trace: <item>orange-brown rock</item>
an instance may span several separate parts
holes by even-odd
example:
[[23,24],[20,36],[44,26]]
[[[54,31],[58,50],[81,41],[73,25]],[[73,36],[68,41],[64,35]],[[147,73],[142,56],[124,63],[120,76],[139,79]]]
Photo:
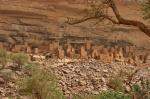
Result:
[[125,59],[123,55],[123,51],[122,48],[117,50],[116,50],[114,54],[114,60],[121,63],[121,64],[125,64]]
[[24,44],[24,47],[28,47],[29,45],[26,41]]
[[58,58],[61,59],[65,58],[65,53],[62,47],[63,46],[59,46],[58,51]]
[[53,43],[50,43],[49,46],[49,51],[53,51],[54,50]]
[[147,53],[144,57],[144,59],[143,63],[150,63],[150,54]]
[[139,55],[139,59],[140,63],[144,63],[144,55]]
[[140,64],[139,59],[137,55],[132,56],[131,58],[133,61],[132,65],[139,66]]
[[32,54],[32,50],[30,46],[27,46],[26,51],[26,53],[30,54],[31,52]]
[[67,52],[66,50],[67,54],[68,59],[69,58],[73,58],[75,54],[75,50],[72,46],[71,44],[67,44]]
[[118,52],[120,59],[124,59],[123,50],[123,48],[119,48]]
[[75,52],[75,50],[72,46],[71,52],[70,56],[71,54],[71,58],[74,58]]
[[53,46],[54,50],[58,49],[59,47],[59,42],[53,42]]
[[102,52],[104,48],[104,46],[103,45],[99,45],[98,47],[99,53],[103,53]]
[[129,52],[133,53],[135,51],[135,47],[133,46],[129,46]]
[[90,40],[86,40],[85,46],[86,50],[90,50],[92,46],[92,41]]
[[59,42],[53,42],[49,44],[47,49],[51,52],[49,53],[56,54],[57,54],[57,51],[59,47]]
[[86,51],[84,46],[82,46],[80,50],[80,58],[83,59],[88,59],[87,51]]
[[[4,39],[0,41],[12,42],[16,42],[15,43],[19,42],[24,43],[24,41],[26,41],[30,42],[31,38],[38,35],[39,39],[45,38],[47,39],[51,39],[52,36],[57,37],[61,36],[64,32],[62,31],[61,30],[60,24],[65,21],[62,19],[66,17],[70,14],[65,14],[67,13],[76,14],[79,14],[75,12],[79,12],[81,11],[76,8],[78,7],[73,5],[76,0],[31,0],[0,0],[0,32],[2,35],[0,37]],[[70,28],[70,30],[74,30],[74,28]],[[78,30],[82,29],[79,26]],[[80,0],[81,2],[87,0]],[[80,31],[81,34],[84,31]],[[70,10],[65,10],[67,9],[72,9]],[[73,3],[69,3],[72,2],[74,2]]]
[[67,47],[67,52],[66,50],[67,53],[67,57],[71,58],[72,48],[71,44],[68,44]]
[[97,59],[99,59],[99,50],[98,46],[93,46],[92,48],[93,52],[92,50],[92,56],[91,54],[92,58]]
[[[63,34],[68,32],[69,34],[67,35],[80,36],[85,36],[85,32],[88,32],[86,36],[88,37],[92,36],[93,37],[98,36],[96,33],[100,32],[104,32],[104,33],[100,33],[99,37],[100,36],[102,36],[107,37],[104,39],[110,38],[114,36],[119,36],[120,38],[120,35],[116,34],[111,34],[107,36],[106,32],[103,31],[103,29],[99,28],[99,25],[94,31],[90,32],[93,28],[86,26],[86,24],[83,27],[79,26],[67,26],[67,28],[61,28],[63,27],[62,23],[65,21],[66,17],[70,17],[74,16],[74,18],[78,17],[79,13],[83,12],[85,8],[85,6],[80,4],[72,3],[70,5],[70,2],[83,1],[89,1],[87,0],[38,0],[0,0],[0,28],[1,38],[4,38],[0,40],[8,42],[7,41],[11,43],[11,41],[17,43],[17,42],[22,43],[28,41],[29,43],[31,39],[35,36],[36,36],[41,40],[50,40],[57,39],[57,37],[62,37]],[[129,28],[125,26],[122,27],[130,30]],[[117,28],[123,28],[121,27],[123,26],[117,26]],[[128,36],[128,34],[123,33],[123,35]],[[136,37],[139,39],[140,35]],[[137,30],[134,31],[135,33]],[[132,34],[133,30],[131,33]],[[146,40],[147,42],[147,37]]]
[[34,48],[34,54],[39,54],[39,48]]
[[114,47],[115,51],[118,51],[119,47],[120,46],[115,45]]
[[131,58],[128,58],[127,63],[133,65],[135,65],[135,61]]
[[38,46],[40,54],[41,53],[49,52],[49,45],[47,44],[43,44],[39,46]]
[[0,49],[3,49],[4,47],[2,42],[0,42]]
[[110,53],[114,53],[115,52],[115,48],[113,47],[111,47],[109,51]]
[[24,47],[24,45],[14,45],[11,50],[12,52],[16,52],[17,53],[21,51]]
[[111,61],[111,59],[107,48],[103,48],[101,53],[100,56],[100,60],[106,63],[110,63]]
[[129,46],[127,46],[123,49],[125,49],[125,56],[128,57],[130,52],[130,50]]

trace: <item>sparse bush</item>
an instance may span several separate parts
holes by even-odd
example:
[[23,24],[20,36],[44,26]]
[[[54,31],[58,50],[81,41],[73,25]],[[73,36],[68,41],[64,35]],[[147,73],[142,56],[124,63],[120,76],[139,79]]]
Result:
[[30,70],[30,72],[32,68],[39,65],[38,63],[34,63],[30,62],[32,63],[28,63],[24,65],[24,69],[26,70]]
[[74,53],[73,59],[78,59],[80,56],[81,55],[75,54]]
[[150,0],[144,0],[146,1],[142,4],[143,6],[143,8],[142,11],[143,9],[144,19],[150,19]]
[[150,81],[149,80],[143,81],[142,79],[141,84],[141,86],[137,85],[139,84],[134,84],[132,87],[132,96],[133,94],[136,99],[150,99]]
[[31,74],[30,76],[26,76],[24,77],[20,80],[19,81],[19,86],[18,86],[20,90],[19,89],[20,94],[24,95],[28,95],[32,97],[32,99],[65,99],[61,92],[59,90],[57,86],[57,81],[55,77],[51,72],[46,70],[40,69],[40,67],[34,66],[33,66],[31,70]]
[[[80,95],[75,95],[77,94],[73,95],[73,99],[84,99],[86,98]],[[86,99],[88,99],[87,96]]]
[[130,96],[125,94],[121,92],[115,91],[105,91],[107,92],[103,92],[99,95],[98,95],[94,98],[92,99],[131,99],[131,97]]
[[16,54],[12,54],[11,58],[13,62],[13,63],[17,64],[18,68],[20,68],[28,62],[28,56],[26,54],[22,53],[14,53]]
[[2,69],[3,69],[7,63],[9,58],[6,50],[2,49],[0,49],[0,63],[2,66],[1,70]]
[[140,92],[141,90],[140,86],[136,84],[135,83],[132,87],[132,91],[135,92]]
[[108,85],[110,86],[110,87],[116,91],[124,92],[125,90],[125,89],[123,85],[123,80],[119,77],[115,77],[111,79],[110,80]]
[[74,94],[72,99],[95,99],[96,98],[95,95],[89,94],[84,94],[80,95],[78,94]]
[[97,95],[92,95],[86,96],[88,95],[84,96],[76,95],[72,98],[75,99],[131,99],[131,96],[127,94],[121,93],[123,92],[113,91],[105,91]]

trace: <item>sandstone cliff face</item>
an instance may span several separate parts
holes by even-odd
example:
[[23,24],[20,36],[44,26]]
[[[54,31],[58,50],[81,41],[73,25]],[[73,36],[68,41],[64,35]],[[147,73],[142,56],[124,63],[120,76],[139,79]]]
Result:
[[20,43],[26,41],[28,42],[31,39],[36,39],[34,38],[42,39],[46,39],[46,37],[50,37],[51,35],[56,36],[60,36],[61,31],[60,29],[62,21],[59,22],[60,17],[62,17],[63,18],[65,11],[67,8],[66,3],[68,6],[68,1],[62,0],[0,0],[0,41],[3,42],[16,43],[16,42]]
[[[13,44],[16,43],[30,42],[34,42],[36,40],[43,40],[47,41],[51,39],[53,37],[60,37],[67,33],[67,35],[78,36],[83,36],[81,37],[88,36],[92,37],[99,36],[104,37],[108,39],[113,39],[114,34],[111,29],[105,28],[103,27],[103,23],[98,26],[92,28],[92,24],[83,23],[82,25],[68,26],[64,27],[64,22],[68,16],[74,17],[78,17],[82,15],[82,12],[84,8],[83,3],[84,5],[87,0],[1,0],[0,1],[0,42],[5,42]],[[129,34],[131,33],[131,37],[141,37],[142,33],[140,31],[139,35],[134,36],[136,31],[137,33],[137,29],[133,28],[127,28],[129,27],[125,28],[125,31],[119,30],[115,31],[115,32],[117,36],[121,34],[121,39],[127,39]],[[143,39],[140,38],[139,41],[134,41],[134,43],[139,44],[142,40],[143,44],[147,44],[146,47],[150,42],[150,41],[145,35]],[[126,32],[126,34],[123,33]]]

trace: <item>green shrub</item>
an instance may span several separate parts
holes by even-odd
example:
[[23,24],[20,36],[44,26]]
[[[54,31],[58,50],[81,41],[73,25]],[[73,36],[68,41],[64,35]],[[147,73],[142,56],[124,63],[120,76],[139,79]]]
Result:
[[78,95],[74,95],[73,99],[131,99],[131,96],[127,94],[121,93],[123,92],[113,91],[105,91],[103,92],[99,93],[101,94],[95,95],[88,95],[84,96]]
[[72,99],[95,99],[94,95],[91,95],[87,94],[89,95],[85,94],[79,95],[78,94],[74,94]]
[[146,81],[141,80],[141,86],[137,85],[139,84],[134,84],[132,87],[132,96],[133,94],[136,98],[137,99],[150,99],[150,81],[148,80],[144,80]]
[[150,19],[150,0],[145,0],[143,4],[142,3],[143,8],[142,11],[143,9],[144,19]]
[[[85,99],[85,97],[81,96],[81,95],[73,95],[73,99]],[[87,97],[86,98],[87,98]]]
[[102,93],[96,96],[94,96],[96,97],[92,99],[131,99],[131,97],[130,96],[120,92],[114,91],[105,91],[107,92],[102,92]]
[[37,66],[33,66],[31,70],[31,74],[30,76],[26,76],[19,80],[19,90],[20,94],[24,95],[28,95],[32,97],[32,99],[65,99],[63,95],[59,90],[57,86],[57,81],[55,77],[51,72],[46,70],[40,69],[41,68]]
[[142,91],[141,90],[140,86],[136,84],[135,83],[132,87],[132,91],[137,93],[138,92]]
[[31,69],[35,68],[33,67],[40,65],[37,63],[30,62],[32,63],[28,63],[24,65],[24,69],[26,70],[30,70],[31,72]]
[[0,63],[2,66],[2,70],[4,68],[7,63],[9,59],[7,51],[3,49],[0,49]]
[[111,79],[110,78],[109,85],[110,87],[116,91],[124,92],[125,89],[123,85],[123,80],[119,77],[115,77]]
[[16,54],[12,54],[11,58],[13,62],[14,63],[15,63],[20,67],[24,65],[28,62],[28,56],[26,54],[22,53],[14,53]]

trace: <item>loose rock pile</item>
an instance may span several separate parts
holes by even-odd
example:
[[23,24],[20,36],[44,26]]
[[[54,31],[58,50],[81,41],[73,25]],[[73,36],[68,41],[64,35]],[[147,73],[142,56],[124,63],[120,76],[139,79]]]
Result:
[[[65,95],[70,97],[74,94],[80,94],[84,93],[91,94],[97,94],[103,91],[109,90],[113,90],[112,89],[108,84],[111,78],[115,77],[116,76],[124,74],[124,73],[129,74],[135,73],[132,78],[130,84],[132,85],[136,83],[138,83],[140,86],[141,80],[142,78],[147,79],[149,78],[150,74],[150,68],[148,67],[149,65],[145,68],[140,68],[140,69],[137,67],[129,64],[123,65],[119,62],[114,62],[110,64],[111,63],[105,63],[99,60],[92,59],[84,60],[73,60],[69,59],[63,60],[51,59],[53,60],[44,61],[44,64],[41,64],[42,68],[46,67],[45,69],[50,69],[50,67],[58,79],[59,81],[59,83],[58,83],[61,89],[64,93]],[[5,70],[0,70],[0,94],[3,96],[9,96],[7,95],[15,96],[19,93],[17,93],[17,88],[15,84],[15,82],[18,76],[24,75],[23,72],[24,71],[14,71],[10,69],[3,69]],[[125,82],[124,85],[126,89],[127,90],[131,90],[127,84]],[[126,82],[127,76],[123,76],[123,78]],[[135,71],[139,70],[138,71],[138,72]]]
[[17,80],[19,75],[23,75],[19,73],[21,72],[16,71],[16,72],[10,69],[2,69],[4,70],[0,70],[0,99],[4,99],[2,97],[10,96],[14,96],[14,97],[18,95],[17,90],[17,86],[15,85],[16,81]]
[[[55,73],[59,79],[59,84],[63,91],[65,95],[69,96],[73,94],[90,93],[94,94],[98,94],[99,92],[112,89],[108,86],[109,80],[114,77],[124,73],[134,73],[138,68],[134,66],[130,65],[123,65],[119,63],[115,62],[110,64],[104,63],[100,61],[92,59],[93,60],[87,60],[74,63],[65,64],[60,66],[56,67],[53,68]],[[150,73],[150,71],[149,73],[150,68],[146,69],[143,69],[135,74],[135,76],[133,75],[132,83],[131,84],[135,83],[135,78],[137,79],[141,79],[143,76],[148,78]],[[125,84],[125,87],[128,88],[128,85]],[[137,80],[136,84],[138,82]]]

